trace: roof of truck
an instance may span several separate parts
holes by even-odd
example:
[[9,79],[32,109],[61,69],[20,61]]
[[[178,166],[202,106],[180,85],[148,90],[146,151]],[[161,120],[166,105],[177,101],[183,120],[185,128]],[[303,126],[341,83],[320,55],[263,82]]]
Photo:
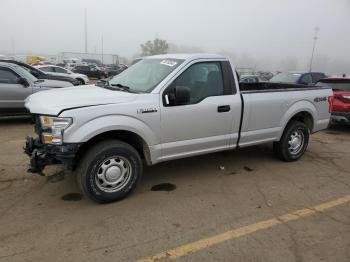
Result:
[[158,55],[146,57],[144,58],[151,59],[181,59],[186,60],[205,59],[227,59],[226,57],[221,55],[211,54],[196,53],[194,54],[168,54]]

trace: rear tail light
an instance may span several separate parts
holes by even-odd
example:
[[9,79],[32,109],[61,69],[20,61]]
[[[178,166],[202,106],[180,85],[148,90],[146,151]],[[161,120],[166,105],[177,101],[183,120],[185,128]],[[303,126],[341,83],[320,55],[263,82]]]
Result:
[[329,96],[328,99],[329,106],[328,111],[330,114],[332,111],[333,105],[333,101],[334,97],[333,96]]

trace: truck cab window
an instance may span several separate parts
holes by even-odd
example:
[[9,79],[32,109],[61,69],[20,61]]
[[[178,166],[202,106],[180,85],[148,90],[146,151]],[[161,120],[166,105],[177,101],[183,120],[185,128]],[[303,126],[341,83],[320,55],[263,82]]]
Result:
[[184,72],[170,85],[174,87],[179,86],[184,86],[190,88],[190,104],[194,104],[198,103],[204,99],[211,96],[219,96],[224,94],[224,87],[221,66],[220,62],[206,62],[202,63],[198,63],[191,66]]

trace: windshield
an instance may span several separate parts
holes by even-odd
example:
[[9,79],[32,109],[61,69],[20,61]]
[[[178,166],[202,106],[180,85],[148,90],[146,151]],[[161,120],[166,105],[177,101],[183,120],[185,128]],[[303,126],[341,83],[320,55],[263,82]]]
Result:
[[350,79],[349,81],[339,82],[333,82],[329,81],[325,82],[321,82],[317,83],[317,86],[323,86],[330,87],[334,90],[346,91],[350,91]]
[[148,93],[152,91],[161,81],[178,67],[184,60],[176,59],[144,59],[133,65],[121,73],[110,80],[109,83],[111,85],[117,85],[117,84],[129,87],[133,91],[137,92]]
[[294,73],[280,73],[276,75],[269,80],[270,82],[285,83],[296,83],[299,78],[301,75],[302,74]]
[[33,82],[37,81],[38,79],[25,69],[24,68],[20,66],[16,66],[16,69],[18,73],[20,73],[21,76],[27,79],[28,79]]

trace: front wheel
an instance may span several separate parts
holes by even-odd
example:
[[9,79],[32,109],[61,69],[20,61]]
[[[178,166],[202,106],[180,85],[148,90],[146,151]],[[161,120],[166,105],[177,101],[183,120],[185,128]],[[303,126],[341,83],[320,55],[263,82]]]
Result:
[[92,147],[81,160],[79,165],[76,171],[78,183],[83,191],[88,197],[97,202],[104,203],[113,202],[122,199],[128,195],[134,190],[142,175],[142,162],[138,153],[132,146],[121,141],[113,140],[107,140],[99,143]]
[[85,83],[83,79],[77,79],[77,80],[79,83],[79,85],[85,85]]
[[289,162],[298,160],[305,152],[308,145],[309,139],[309,131],[305,124],[301,122],[297,121],[291,121],[286,127],[280,141],[274,143],[274,151],[278,158],[282,159],[281,160]]

